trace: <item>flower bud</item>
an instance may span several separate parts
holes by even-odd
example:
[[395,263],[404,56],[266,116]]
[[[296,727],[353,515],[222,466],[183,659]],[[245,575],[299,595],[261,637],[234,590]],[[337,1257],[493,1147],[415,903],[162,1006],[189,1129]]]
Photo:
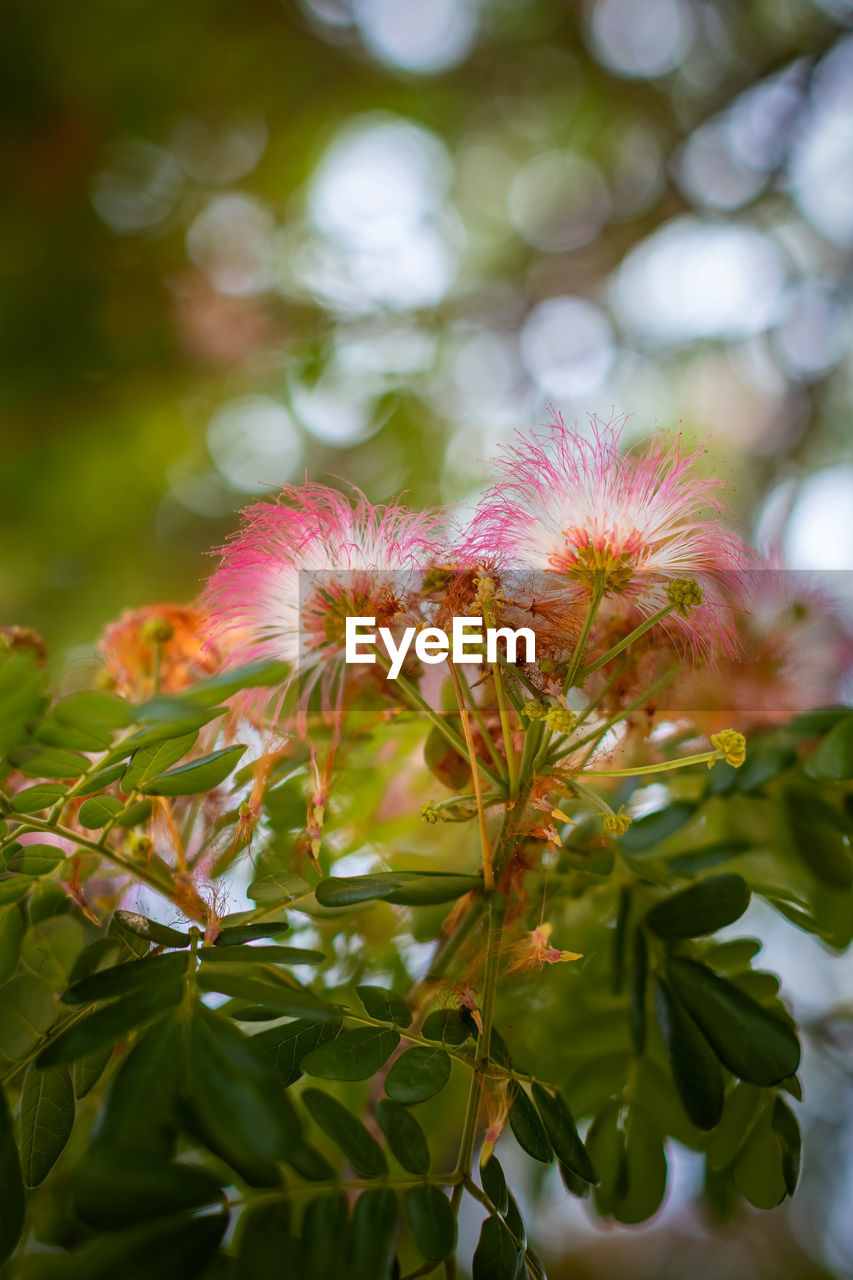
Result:
[[631,825],[632,819],[626,814],[624,806],[620,806],[617,812],[605,816],[603,820],[603,827],[606,833],[616,836],[620,836],[625,834]]
[[[746,742],[743,734],[732,729],[727,729],[711,736],[711,745],[721,753],[726,763],[736,768],[740,767],[745,761],[746,749]],[[709,764],[709,769],[714,764],[713,759]]]
[[696,607],[703,602],[703,591],[699,584],[693,579],[671,579],[667,586],[667,598],[678,614],[683,617],[688,618]]
[[555,705],[550,708],[545,717],[548,728],[557,733],[567,734],[572,731],[577,721],[577,714],[562,705]]

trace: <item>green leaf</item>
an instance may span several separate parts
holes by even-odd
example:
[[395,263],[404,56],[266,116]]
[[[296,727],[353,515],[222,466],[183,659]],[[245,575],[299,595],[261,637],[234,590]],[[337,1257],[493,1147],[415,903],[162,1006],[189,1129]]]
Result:
[[30,1065],[25,1073],[21,1099],[21,1161],[24,1180],[27,1186],[34,1187],[43,1182],[66,1146],[73,1127],[75,1112],[75,1099],[70,1073],[66,1067],[58,1067],[48,1071],[40,1071]]
[[222,1189],[217,1179],[204,1170],[187,1165],[170,1163],[148,1153],[114,1144],[108,1133],[93,1144],[85,1161],[75,1172],[73,1188],[75,1211],[83,1221],[96,1227],[111,1228],[124,1226],[222,1202]]
[[535,1159],[549,1165],[553,1159],[553,1150],[545,1128],[533,1104],[521,1084],[516,1081],[510,1081],[508,1088],[508,1097],[510,1101],[509,1121],[513,1133],[520,1146]]
[[708,1167],[712,1170],[723,1170],[734,1160],[744,1144],[751,1130],[752,1123],[757,1114],[761,1096],[758,1086],[741,1081],[727,1094],[721,1120],[710,1137],[706,1153]]
[[557,1090],[552,1096],[538,1082],[532,1085],[533,1098],[553,1149],[559,1161],[564,1164],[577,1176],[590,1183],[598,1183],[598,1177],[575,1126],[573,1118],[561,1094]]
[[182,697],[185,701],[207,707],[221,701],[225,701],[236,693],[248,688],[270,687],[282,684],[289,674],[288,664],[281,662],[265,661],[245,665],[227,670],[216,676],[192,685],[182,693]]
[[305,880],[288,872],[278,871],[265,874],[252,881],[247,890],[247,896],[253,901],[260,904],[273,903],[284,905],[293,900],[311,896],[313,891]]
[[595,1192],[596,1207],[603,1214],[610,1214],[614,1201],[624,1198],[628,1189],[628,1174],[626,1152],[626,1136],[621,1122],[622,1106],[617,1102],[607,1102],[595,1117],[588,1131],[586,1144],[601,1180]]
[[214,946],[222,947],[241,946],[257,939],[264,938],[276,937],[289,929],[289,923],[284,920],[269,920],[264,922],[239,924],[221,927],[214,941]]
[[286,1156],[287,1163],[291,1165],[302,1178],[311,1181],[331,1181],[336,1175],[336,1171],[326,1158],[308,1143],[303,1141],[290,1149]]
[[853,715],[848,715],[832,727],[829,732],[807,758],[804,767],[805,772],[811,777],[822,781],[845,781],[853,778]]
[[26,724],[38,711],[44,700],[42,692],[43,678],[30,657],[24,654],[4,655],[0,661],[0,756],[24,738]]
[[519,1271],[520,1253],[519,1249],[506,1227],[499,1217],[493,1215],[486,1218],[482,1225],[478,1242],[472,1261],[472,1280],[516,1280]]
[[43,979],[57,988],[65,986],[74,967],[86,944],[86,930],[79,920],[69,915],[60,915],[46,918],[30,928],[27,932],[22,945],[21,955],[26,964]]
[[119,828],[126,829],[142,824],[150,818],[152,811],[152,802],[148,800],[144,800],[125,806],[116,819],[116,824]]
[[75,1061],[72,1069],[75,1099],[81,1100],[88,1094],[101,1077],[112,1056],[113,1046],[105,1045],[82,1058]]
[[89,761],[86,756],[77,751],[51,747],[44,745],[20,746],[9,752],[9,761],[21,772],[32,777],[65,779],[78,778],[89,766]]
[[299,1241],[292,1236],[290,1206],[286,1203],[262,1204],[248,1208],[240,1218],[237,1241],[237,1264],[232,1280],[257,1280],[267,1274],[271,1257],[276,1259],[277,1280],[296,1280],[299,1267]]
[[88,796],[104,789],[120,778],[125,771],[126,766],[123,760],[98,770],[87,779],[74,785],[74,795],[79,796]]
[[761,1209],[771,1209],[781,1202],[787,1192],[781,1143],[773,1129],[773,1106],[767,1106],[758,1118],[736,1160],[733,1169],[734,1180],[739,1190],[754,1207]]
[[633,962],[631,974],[631,983],[629,1013],[629,1020],[633,1047],[636,1054],[640,1055],[644,1052],[646,1039],[646,991],[648,971],[648,946],[643,928],[637,928],[634,933],[633,944]]
[[290,1152],[301,1144],[301,1124],[276,1074],[247,1037],[225,1018],[198,1005],[190,1021],[187,1050],[186,1094],[198,1121],[205,1144],[250,1181],[265,1185],[271,1180],[270,1162],[290,1158]]
[[629,1225],[645,1221],[657,1211],[666,1192],[667,1168],[662,1136],[656,1127],[639,1107],[632,1107],[628,1114],[625,1153],[627,1184],[624,1196],[615,1200],[612,1211],[616,1220]]
[[117,1145],[166,1160],[172,1155],[176,1115],[183,1072],[184,1044],[178,1015],[170,1015],[159,1020],[139,1037],[130,1052],[121,1063],[110,1088],[103,1120],[103,1132]]
[[63,1002],[70,1004],[83,1004],[130,995],[140,991],[148,991],[153,986],[173,984],[182,981],[189,969],[190,954],[175,952],[126,962],[98,972],[77,982],[62,995]]
[[12,1119],[4,1093],[0,1087],[0,1204],[2,1208],[0,1215],[0,1266],[4,1263],[14,1250],[23,1229],[26,1204],[24,1187],[18,1151],[15,1141]]
[[108,730],[86,728],[61,722],[51,713],[36,726],[31,734],[34,740],[49,747],[68,748],[85,752],[100,752],[110,748],[112,735]]
[[124,807],[123,802],[116,797],[107,795],[98,795],[84,801],[78,812],[78,819],[81,825],[88,829],[99,829],[111,821]]
[[394,1261],[394,1240],[398,1218],[396,1197],[390,1186],[363,1191],[355,1204],[348,1230],[347,1249],[347,1280],[390,1280]]
[[153,1021],[181,1002],[184,994],[183,978],[166,983],[158,984],[152,989],[144,988],[92,1014],[73,1025],[44,1050],[36,1060],[38,1066],[43,1068],[73,1061],[88,1054],[104,1045],[113,1043],[128,1032]]
[[340,1149],[356,1170],[366,1177],[380,1176],[387,1173],[387,1164],[381,1148],[361,1121],[334,1097],[314,1087],[303,1090],[302,1099],[315,1121]]
[[362,985],[355,988],[357,994],[368,1015],[378,1021],[390,1022],[404,1028],[410,1027],[412,1020],[412,1015],[404,999],[399,993],[376,986]]
[[415,1174],[425,1174],[429,1171],[430,1159],[427,1139],[420,1125],[412,1113],[400,1103],[386,1098],[379,1101],[375,1109],[375,1116],[392,1153],[405,1170]]
[[106,729],[113,730],[125,727],[131,723],[133,709],[130,704],[116,694],[104,691],[80,691],[71,694],[60,700],[52,709],[51,714],[62,723],[92,729]]
[[440,1009],[429,1014],[423,1023],[422,1034],[424,1038],[439,1041],[454,1046],[459,1046],[474,1034],[476,1028],[473,1022],[464,1012],[453,1009]]
[[439,1262],[451,1253],[456,1243],[456,1220],[446,1195],[435,1186],[426,1183],[409,1189],[405,1194],[404,1201],[406,1218],[415,1244],[427,1261]]
[[189,733],[161,741],[148,746],[141,747],[133,753],[122,778],[121,789],[126,794],[137,790],[179,761],[191,750],[198,738],[198,733],[194,731]]
[[185,947],[189,945],[191,939],[189,934],[158,923],[141,914],[122,910],[116,910],[113,917],[125,929],[133,934],[150,942],[157,946],[176,947]]
[[15,812],[31,814],[51,807],[65,796],[68,789],[65,785],[57,783],[40,783],[20,791],[11,797],[12,808]]
[[667,974],[677,995],[687,1008],[725,1066],[740,1078],[759,1085],[773,1085],[796,1073],[800,1060],[800,1046],[794,1031],[738,988],[698,962],[674,956],[667,963]]
[[712,1130],[719,1122],[723,1107],[723,1078],[719,1063],[702,1033],[678,1000],[668,984],[659,978],[656,982],[655,995],[658,1021],[667,1050],[675,1085],[690,1120],[701,1130]]
[[508,1191],[507,1196],[508,1203],[506,1212],[503,1216],[507,1226],[512,1234],[526,1247],[527,1241],[527,1235],[525,1225],[517,1203],[511,1191]]
[[285,946],[251,946],[235,944],[218,947],[204,947],[198,954],[202,964],[266,964],[287,965],[296,964],[315,965],[322,964],[326,958],[321,951]]
[[481,1166],[480,1173],[482,1187],[494,1207],[502,1214],[506,1213],[508,1205],[508,1190],[505,1176],[501,1165],[495,1156],[491,1155],[485,1165]]
[[438,1093],[446,1084],[450,1076],[451,1061],[444,1049],[416,1046],[403,1053],[391,1066],[385,1081],[385,1089],[390,1098],[407,1105],[422,1102]]
[[245,745],[233,745],[219,750],[205,757],[180,766],[145,783],[140,789],[149,794],[165,796],[181,796],[207,792],[217,787],[227,779],[246,750]]
[[303,1058],[302,1067],[305,1072],[321,1078],[339,1080],[363,1080],[373,1075],[380,1069],[399,1043],[399,1033],[390,1029],[367,1027],[358,1027],[344,1032],[335,1039],[314,1049]]
[[52,844],[31,844],[22,846],[8,858],[7,870],[26,876],[38,877],[50,873],[66,860],[64,850]]
[[13,978],[0,989],[0,1066],[8,1066],[24,1059],[30,1054],[46,1031],[52,1026],[57,1014],[57,1007],[51,988],[41,979],[26,973]]
[[662,842],[689,822],[695,814],[697,807],[695,803],[686,801],[675,801],[665,808],[656,811],[634,821],[629,829],[620,839],[620,846],[630,852],[643,852]]
[[120,1275],[125,1280],[144,1280],[153,1275],[159,1280],[201,1280],[202,1275],[209,1275],[208,1265],[216,1254],[229,1221],[228,1213],[201,1215],[177,1214],[157,1222],[147,1222],[128,1228],[100,1233],[69,1254],[37,1255],[38,1270],[29,1271],[29,1280],[112,1280]]
[[301,1063],[308,1052],[335,1038],[340,1033],[341,1021],[339,1014],[336,1019],[318,1021],[300,1018],[283,1025],[270,1028],[252,1037],[252,1043],[275,1068],[281,1078],[282,1086],[287,1087],[302,1076]]
[[199,972],[196,980],[198,988],[204,991],[215,991],[247,1002],[275,1009],[282,1015],[335,1020],[339,1015],[339,1008],[326,1002],[323,998],[298,986],[266,978],[263,974],[256,976],[246,976],[227,965],[204,965]]
[[343,878],[330,877],[321,881],[316,890],[317,901],[324,907],[344,907],[371,900],[383,900],[400,905],[428,905],[446,903],[482,886],[481,877],[444,873],[401,871]]
[[185,704],[177,700],[160,699],[156,704],[150,704],[146,714],[146,726],[125,739],[112,750],[110,760],[124,757],[144,747],[197,733],[202,728],[213,720],[225,714],[229,708],[220,706],[207,710],[202,709],[189,711]]
[[302,1218],[299,1280],[346,1280],[345,1260],[342,1245],[346,1239],[347,1201],[343,1193],[325,1195],[309,1202]]
[[17,965],[25,930],[25,915],[21,905],[13,904],[5,907],[0,907],[0,985],[4,984],[13,974]]
[[711,933],[737,920],[747,909],[750,899],[749,888],[740,875],[724,874],[707,878],[655,904],[646,914],[646,925],[660,938],[689,938]]
[[822,883],[832,888],[845,890],[853,887],[853,858],[845,840],[849,824],[834,809],[819,798],[791,790],[786,793],[785,808],[789,836],[796,853]]
[[19,874],[8,877],[0,878],[0,907],[5,907],[20,902],[26,897],[34,883],[33,877]]
[[773,1102],[771,1122],[773,1131],[781,1145],[782,1155],[782,1173],[788,1195],[793,1197],[799,1177],[802,1141],[798,1122],[792,1110],[781,1097],[777,1096]]

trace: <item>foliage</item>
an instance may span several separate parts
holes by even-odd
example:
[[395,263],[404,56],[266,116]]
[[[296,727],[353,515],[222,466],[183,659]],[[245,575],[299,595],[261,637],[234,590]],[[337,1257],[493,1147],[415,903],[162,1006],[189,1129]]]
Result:
[[[532,672],[498,663],[479,704],[464,686],[455,716],[408,697],[413,684],[374,681],[351,695],[346,729],[311,710],[309,736],[271,734],[257,708],[283,676],[278,664],[230,671],[136,703],[102,690],[49,699],[30,656],[9,651],[0,664],[0,717],[5,752],[0,893],[0,1063],[5,1101],[0,1117],[1,1248],[28,1280],[115,1275],[256,1277],[274,1256],[279,1274],[306,1277],[454,1274],[458,1208],[469,1195],[486,1211],[472,1266],[475,1280],[545,1274],[495,1150],[518,1144],[533,1165],[557,1165],[568,1196],[590,1197],[598,1214],[629,1224],[650,1218],[666,1194],[668,1145],[678,1142],[704,1155],[708,1212],[731,1215],[740,1199],[767,1210],[794,1193],[800,1164],[798,1035],[774,975],[755,966],[759,941],[716,932],[740,919],[753,895],[839,951],[853,939],[853,863],[848,842],[853,776],[853,715],[843,708],[823,710],[755,734],[744,768],[730,767],[717,747],[671,773],[665,802],[613,835],[601,823],[602,796],[559,767],[566,737],[520,711]],[[429,774],[418,753],[435,730],[457,759],[455,793],[415,829],[414,808],[388,799],[447,786],[446,761]],[[648,766],[624,704],[633,777],[616,777],[618,806],[644,813]],[[555,810],[556,840],[537,827],[535,800],[559,776],[574,825]],[[343,857],[376,867],[355,875],[333,867]],[[248,909],[226,910],[248,875]],[[577,952],[552,947],[551,925]],[[433,947],[425,971],[413,940]],[[459,794],[473,785],[485,808]]]

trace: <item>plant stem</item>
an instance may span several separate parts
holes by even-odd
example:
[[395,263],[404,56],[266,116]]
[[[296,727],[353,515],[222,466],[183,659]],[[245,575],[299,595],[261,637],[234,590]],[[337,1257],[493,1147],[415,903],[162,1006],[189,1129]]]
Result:
[[[502,672],[499,662],[495,662],[492,666],[492,673],[502,730],[506,759],[509,794],[513,797],[517,794],[518,784],[517,769]],[[494,616],[491,605],[483,604],[483,618],[487,628],[494,625]]]
[[724,758],[724,752],[716,749],[708,752],[696,754],[673,761],[666,761],[644,766],[638,766],[634,768],[611,770],[583,770],[582,775],[586,777],[619,778],[632,777],[665,772],[670,770],[702,763],[711,763]]
[[620,654],[661,620],[673,612],[676,606],[672,603],[667,605],[633,629],[630,633],[594,662],[585,667],[580,674],[578,683],[582,684],[588,676]]
[[[490,1045],[498,971],[499,947],[505,904],[494,897],[489,905],[489,926],[482,1009],[483,1030],[478,1038],[474,1068],[463,1127],[456,1172],[464,1178],[470,1175],[478,1119],[481,1101],[484,1075],[489,1065]],[[452,1202],[456,1208],[461,1197],[461,1183],[454,1190]]]
[[456,672],[463,691],[466,695],[471,707],[481,735],[497,770],[501,775],[505,775],[505,764],[496,748],[491,735],[485,723],[484,717],[471,688],[463,671],[459,668]]
[[[432,708],[410,681],[401,674],[397,676],[396,684],[413,707],[427,716],[448,742],[461,755],[465,756],[466,748],[463,738],[446,722],[445,718]],[[503,781],[493,769],[483,760],[477,756],[477,767],[500,791],[506,790]],[[386,671],[390,671],[390,661],[377,650],[376,656],[379,663]]]
[[564,684],[564,695],[574,686],[589,636],[592,625],[604,594],[604,584],[602,576],[597,576],[594,583],[590,601],[580,635],[576,643]]
[[479,824],[483,867],[484,885],[486,892],[493,890],[495,885],[489,837],[482,797],[479,773],[477,767],[477,758],[469,721],[469,714],[464,702],[462,687],[454,664],[450,661],[449,668],[460,711],[460,715],[472,772],[472,777],[476,800]]
[[594,739],[600,736],[641,707],[675,677],[681,667],[680,661],[672,665],[652,686],[617,714],[578,741],[572,743],[562,751],[551,757],[550,763],[553,764],[578,750]]

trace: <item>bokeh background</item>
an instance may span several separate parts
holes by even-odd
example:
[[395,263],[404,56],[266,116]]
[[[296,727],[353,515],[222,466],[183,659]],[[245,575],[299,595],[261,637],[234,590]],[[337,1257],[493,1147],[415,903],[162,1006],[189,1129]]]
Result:
[[[496,445],[557,406],[571,422],[627,414],[626,440],[679,422],[690,441],[705,441],[746,527],[795,568],[853,569],[853,381],[849,353],[853,323],[853,6],[843,0],[249,0],[91,0],[86,6],[10,0],[0,46],[4,196],[0,224],[0,399],[1,413],[0,620],[42,630],[59,666],[85,665],[100,627],[128,604],[193,598],[239,508],[287,480],[345,478],[379,502],[405,490],[413,503],[471,502]],[[591,1228],[580,1206],[546,1202],[537,1215],[555,1276],[853,1276],[851,1133],[842,1120],[851,1100],[850,1065],[840,1027],[819,1020],[851,991],[851,968],[785,931],[765,954],[792,981],[800,1015],[813,1018],[810,1160],[803,1192],[790,1208],[715,1230],[692,1209],[689,1168],[658,1223],[641,1234]]]

